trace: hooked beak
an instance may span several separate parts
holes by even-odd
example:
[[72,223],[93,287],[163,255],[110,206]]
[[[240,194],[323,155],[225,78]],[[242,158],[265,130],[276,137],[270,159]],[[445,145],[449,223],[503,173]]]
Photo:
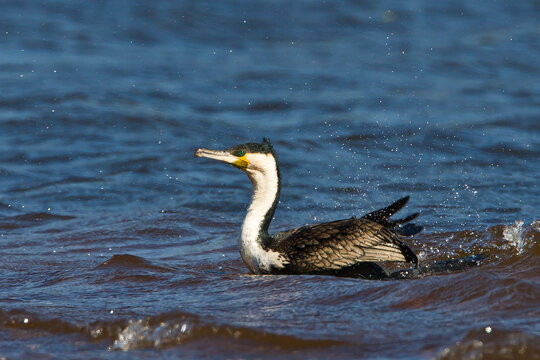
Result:
[[245,157],[237,157],[226,151],[216,150],[212,150],[201,148],[196,151],[194,155],[196,157],[202,157],[222,161],[230,164],[242,170],[246,169],[249,163]]

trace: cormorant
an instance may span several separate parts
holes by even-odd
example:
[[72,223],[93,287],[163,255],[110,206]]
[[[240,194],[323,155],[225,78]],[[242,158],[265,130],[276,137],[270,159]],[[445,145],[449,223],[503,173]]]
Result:
[[417,255],[401,240],[404,236],[412,235],[420,231],[423,227],[408,223],[420,214],[416,213],[404,218],[392,221],[390,217],[403,207],[410,197],[405,197],[385,208],[372,212],[358,219],[354,217],[347,219],[305,226],[271,235],[268,230],[278,202],[281,186],[280,171],[274,150],[269,140],[265,138],[262,143],[248,143],[235,146],[223,151],[218,150],[198,149],[194,156],[218,160],[228,163],[245,172],[253,184],[252,200],[243,223],[240,244],[240,251],[242,258],[250,271],[256,274],[319,274],[376,279],[383,279],[391,277],[388,271],[376,263],[390,261],[412,262],[417,269],[418,263]]

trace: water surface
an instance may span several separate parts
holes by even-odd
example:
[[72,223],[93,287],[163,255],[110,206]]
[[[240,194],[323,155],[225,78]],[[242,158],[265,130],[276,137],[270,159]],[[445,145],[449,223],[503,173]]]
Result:
[[[11,358],[274,358],[279,355],[300,358],[540,358],[540,215],[540,81],[540,7],[534,2],[491,1],[474,4],[462,1],[327,2],[306,1],[261,2],[109,1],[18,1],[3,5],[0,14],[0,347],[0,356]],[[424,264],[476,254],[486,256],[481,266],[464,271],[400,281],[369,281],[320,276],[251,276],[239,256],[237,242],[251,190],[248,178],[230,166],[192,157],[198,147],[223,148],[269,136],[278,154],[283,178],[282,196],[271,230],[276,232],[304,224],[362,215],[408,194],[412,197],[405,212],[420,211],[424,232],[407,241]]]

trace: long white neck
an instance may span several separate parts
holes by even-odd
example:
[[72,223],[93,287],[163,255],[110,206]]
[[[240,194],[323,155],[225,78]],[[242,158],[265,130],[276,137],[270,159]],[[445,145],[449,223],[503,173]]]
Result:
[[268,228],[273,216],[279,196],[280,186],[279,171],[274,157],[269,154],[250,154],[250,163],[252,167],[245,170],[251,181],[253,186],[253,190],[252,201],[243,223],[240,244],[240,252],[243,259],[252,272],[260,274],[270,272],[272,267],[279,268],[283,267],[283,259],[276,252],[265,249],[265,241],[269,240]]

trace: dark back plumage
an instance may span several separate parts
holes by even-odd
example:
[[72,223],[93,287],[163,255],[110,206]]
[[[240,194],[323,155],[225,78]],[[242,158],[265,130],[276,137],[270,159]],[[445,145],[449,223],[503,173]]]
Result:
[[330,270],[335,271],[348,267],[360,262],[405,261],[417,264],[418,260],[414,252],[398,238],[396,234],[379,223],[366,219],[351,218],[320,224],[310,225],[276,234],[273,238],[273,243],[269,246],[272,250],[287,254],[288,260],[287,271],[298,273],[318,273]]

